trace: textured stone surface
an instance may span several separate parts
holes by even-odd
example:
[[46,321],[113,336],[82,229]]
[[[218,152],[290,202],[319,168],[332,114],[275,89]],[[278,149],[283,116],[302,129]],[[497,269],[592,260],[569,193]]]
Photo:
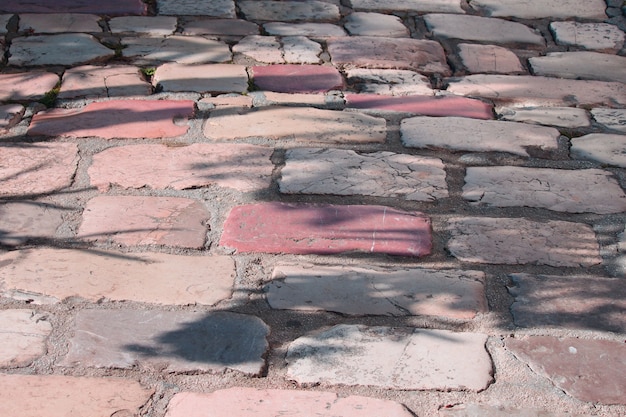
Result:
[[5,34],[8,32],[7,27],[8,24],[13,15],[9,14],[0,14],[0,34]]
[[621,132],[626,133],[626,109],[595,108],[591,110],[592,115],[595,120],[602,125],[610,129],[616,130]]
[[589,116],[586,110],[578,108],[562,107],[500,107],[495,110],[501,117],[504,120],[519,122],[533,123],[551,126],[556,126],[572,128],[590,126],[590,121]]
[[27,366],[34,360],[46,353],[46,340],[52,330],[52,326],[47,319],[47,315],[31,310],[8,309],[0,311],[0,334],[2,334],[2,344],[0,344],[0,367],[14,367]]
[[164,91],[182,92],[219,93],[242,93],[247,91],[248,87],[248,75],[245,67],[241,65],[224,64],[189,65],[174,63],[168,63],[157,67],[151,82]]
[[438,416],[445,417],[500,417],[504,415],[511,417],[585,417],[581,414],[562,413],[557,411],[532,408],[510,408],[502,406],[493,406],[481,404],[462,404],[444,408],[439,410]]
[[95,61],[102,61],[113,57],[115,52],[99,43],[96,38],[88,34],[79,33],[75,34],[63,34],[20,37],[13,39],[10,49],[9,65],[20,66],[59,65],[73,65]]
[[54,73],[39,71],[33,71],[29,72],[0,74],[0,101],[23,101],[36,100],[42,98],[48,92],[54,88],[59,81],[59,77]]
[[626,57],[595,52],[585,51],[579,52],[558,52],[548,53],[547,56],[530,58],[529,61],[534,73],[538,75],[553,76],[562,78],[585,79],[589,79],[605,81],[613,81],[626,83]]
[[528,19],[543,18],[564,19],[568,18],[591,19],[606,19],[605,10],[607,5],[604,0],[533,0],[522,2],[518,0],[472,0],[470,3],[473,8],[487,13],[492,16],[513,17]]
[[452,218],[449,222],[448,229],[453,237],[448,242],[447,247],[451,254],[461,261],[474,263],[511,264],[515,265],[532,264],[556,266],[585,267],[601,263],[598,243],[592,228],[585,224],[559,221],[536,222],[522,218],[488,218],[469,217],[465,218]]
[[[431,247],[430,220],[419,212],[406,212],[383,206],[374,206],[271,203],[259,203],[235,207],[226,219],[220,244],[244,252],[292,253],[301,254],[334,254],[357,251],[371,253],[382,253],[401,256],[422,256],[430,253]],[[281,219],[281,223],[274,223],[277,218]]]
[[99,25],[100,17],[95,15],[66,13],[40,14],[22,13],[19,19],[19,31],[30,33],[30,34],[72,32],[87,32],[98,33],[103,31]]
[[88,13],[102,15],[142,15],[147,13],[147,5],[141,0],[108,0],[105,2],[95,2],[92,0],[57,0],[52,3],[48,0],[29,0],[25,2],[22,0],[4,0],[0,6],[0,12],[18,13]]
[[296,194],[363,195],[405,199],[415,201],[433,201],[448,196],[445,170],[441,159],[384,152],[360,154],[350,150],[306,148],[288,150],[285,157],[286,165],[282,168],[279,186],[281,193]]
[[349,385],[369,385],[392,389],[484,390],[490,383],[492,367],[489,356],[485,349],[486,335],[474,333],[455,333],[443,330],[429,330],[406,328],[370,327],[355,325],[338,325],[328,330],[299,338],[290,344],[287,355],[288,375],[300,383],[342,384]]
[[501,73],[505,74],[512,73],[523,73],[524,69],[521,64],[518,57],[508,49],[493,45],[488,45],[468,44],[462,43],[458,45],[459,51],[459,55],[465,68],[472,73]]
[[281,38],[282,43],[284,60],[285,63],[304,64],[315,64],[320,62],[319,56],[322,52],[322,48],[320,44],[309,39],[303,36],[290,36]]
[[136,63],[141,64],[152,64],[160,62],[175,62],[183,64],[219,63],[230,61],[232,57],[228,45],[223,42],[198,36],[185,36],[176,35],[168,37],[158,37],[154,38],[146,37],[131,37],[122,38],[122,56],[130,58]]
[[617,26],[606,23],[585,23],[566,21],[560,22],[551,22],[550,29],[554,36],[557,43],[561,45],[576,46],[583,47],[587,49],[598,50],[617,51],[623,46],[626,36]]
[[195,312],[117,309],[113,310],[81,310],[76,314],[73,336],[70,340],[69,351],[61,366],[71,366],[77,363],[93,367],[130,368],[134,366],[158,366],[169,372],[182,372],[205,371],[222,372],[226,369],[232,369],[251,375],[259,374],[264,365],[263,356],[268,347],[266,339],[270,329],[262,320],[254,316],[225,312]]
[[571,338],[560,339],[548,336],[531,336],[520,339],[505,339],[505,347],[530,366],[534,371],[547,378],[569,395],[582,401],[595,402],[606,404],[626,404],[626,381],[623,377],[626,373],[626,345],[621,341],[616,342],[607,340],[590,340]]
[[312,107],[324,109],[337,109],[344,107],[344,101],[342,96],[333,92],[329,94],[293,93],[280,93],[268,91],[255,91],[250,94],[254,107],[279,106],[308,107]]
[[252,1],[248,0],[242,0],[237,2],[244,16],[250,20],[273,21],[280,21],[287,22],[304,20],[311,21],[317,21],[338,20],[340,17],[339,8],[334,4],[327,2],[314,0],[310,0],[305,2],[291,1],[257,0]]
[[270,36],[251,35],[243,39],[233,47],[233,52],[263,63],[274,64],[286,63],[299,64],[314,64],[320,62],[319,55],[322,51],[321,45],[303,36],[287,36],[280,39]]
[[367,36],[396,37],[400,38],[405,37],[409,37],[410,33],[408,29],[397,16],[374,13],[356,12],[349,15],[346,19],[344,26],[350,35],[354,35]]
[[61,89],[58,95],[59,99],[69,99],[82,97],[92,99],[97,99],[111,97],[144,96],[150,95],[152,91],[151,85],[143,79],[139,68],[131,66],[111,65],[113,66],[95,66],[89,65],[71,68],[64,72],[62,82]]
[[27,201],[11,201],[0,205],[0,243],[4,245],[20,245],[33,240],[50,240],[54,238],[57,230],[63,222],[62,214],[67,210],[64,207],[41,202]]
[[127,33],[146,34],[152,36],[165,36],[172,35],[175,31],[177,27],[177,18],[172,16],[124,16],[110,19],[108,23],[110,29],[112,33]]
[[193,0],[158,0],[158,13],[161,15],[201,15],[225,18],[236,18],[235,3],[233,0],[215,0],[200,2]]
[[571,145],[570,152],[571,156],[577,159],[581,159],[590,160],[605,164],[626,168],[626,136],[617,134],[590,134],[580,137],[571,139]]
[[255,84],[259,89],[278,92],[291,93],[307,93],[326,92],[330,90],[338,90],[343,88],[343,79],[341,75],[334,67],[313,65],[270,65],[268,66],[255,66],[251,68],[251,73]]
[[460,0],[387,0],[383,2],[376,0],[349,0],[349,2],[355,10],[375,10],[394,11],[435,12],[458,13],[465,13],[461,7]]
[[347,80],[348,84],[353,86],[361,93],[368,93],[372,94],[401,96],[408,95],[434,95],[429,79],[425,76],[416,72],[406,70],[353,68],[346,70]]
[[192,36],[203,35],[234,36],[240,36],[255,35],[259,34],[259,26],[254,23],[239,19],[214,19],[196,18],[185,23],[183,29],[183,34]]
[[21,119],[24,114],[24,107],[18,104],[8,104],[6,105],[0,105],[0,134],[4,133],[20,122]]
[[328,23],[295,23],[274,22],[264,24],[263,27],[268,34],[279,36],[306,36],[314,39],[341,36],[346,36],[346,33],[342,27]]

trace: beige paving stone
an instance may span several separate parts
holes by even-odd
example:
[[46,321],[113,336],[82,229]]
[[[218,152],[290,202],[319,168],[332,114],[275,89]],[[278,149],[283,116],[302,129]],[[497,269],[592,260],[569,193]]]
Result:
[[280,93],[268,91],[256,91],[249,94],[253,101],[254,107],[275,106],[314,107],[324,109],[334,109],[343,108],[344,101],[341,95],[330,94],[288,93]]
[[353,85],[359,93],[364,93],[399,96],[412,95],[434,95],[430,82],[427,77],[414,71],[387,69],[373,69],[353,68],[346,70],[348,84]]
[[327,2],[315,0],[311,0],[306,2],[292,1],[256,0],[252,1],[248,0],[237,1],[241,11],[248,20],[271,21],[293,22],[294,21],[307,21],[311,22],[320,21],[330,21],[340,19],[340,15],[339,8],[334,4]]
[[42,35],[15,38],[12,41],[10,49],[9,65],[16,66],[65,65],[74,65],[98,61],[104,61],[114,56],[115,52],[101,44],[93,35],[82,33],[68,34]]
[[584,136],[571,139],[571,144],[570,153],[573,158],[577,159],[590,160],[605,164],[626,168],[626,135],[612,134],[589,134]]
[[215,0],[200,2],[193,0],[158,0],[158,15],[196,15],[226,18],[236,18],[235,2],[232,0]]
[[217,64],[189,65],[174,63],[165,63],[157,68],[152,78],[152,82],[155,87],[160,88],[164,91],[177,92],[224,93],[242,93],[247,91],[248,87],[248,76],[245,66],[229,64]]
[[408,29],[397,16],[389,15],[378,13],[355,12],[349,15],[346,19],[344,26],[350,35],[371,36],[377,36],[394,38],[395,37],[409,37],[410,33]]
[[383,2],[376,0],[349,0],[349,2],[355,10],[361,10],[370,11],[374,10],[387,11],[420,12],[433,12],[456,13],[465,13],[461,6],[460,0],[387,0]]
[[75,32],[98,33],[102,32],[102,28],[99,26],[100,16],[89,14],[63,13],[41,14],[24,13],[19,15],[19,31],[31,34]]
[[287,355],[288,376],[300,383],[309,383],[357,385],[368,385],[390,389],[424,389],[481,391],[492,382],[492,367],[490,358],[485,349],[486,335],[475,333],[456,333],[444,330],[431,330],[407,328],[375,327],[342,324],[328,330],[301,337],[290,344]]
[[117,65],[105,66],[98,66],[88,65],[71,68],[64,72],[61,87],[58,98],[62,99],[85,98],[93,99],[106,98],[136,96],[146,96],[152,94],[152,86],[143,78],[139,68],[132,66]]
[[315,143],[357,143],[384,142],[386,138],[386,123],[384,119],[357,113],[309,108],[273,107],[265,107],[257,110],[241,114],[232,114],[209,117],[204,127],[205,136],[214,140],[221,140],[251,138],[285,139]]
[[547,56],[530,58],[529,62],[535,74],[545,76],[553,76],[561,78],[584,79],[589,79],[605,81],[612,81],[626,83],[626,57],[615,55],[586,51],[579,52],[558,52],[548,53]]
[[235,45],[233,47],[233,54],[240,54],[259,62],[271,64],[277,64],[285,62],[283,55],[282,46],[276,37],[256,35],[251,35],[244,38]]
[[561,45],[578,46],[593,50],[618,51],[624,44],[626,34],[614,25],[606,23],[583,23],[572,21],[559,21],[550,23],[550,29],[554,36],[557,43]]
[[18,104],[7,104],[5,105],[0,105],[0,134],[6,133],[10,129],[20,122],[25,110],[23,106]]
[[37,100],[44,97],[45,94],[55,88],[60,79],[58,75],[50,72],[39,71],[35,71],[16,73],[10,73],[0,74],[0,101],[26,101]]
[[551,410],[532,408],[510,408],[508,407],[469,403],[470,404],[461,404],[443,408],[439,410],[438,416],[445,417],[500,417],[504,415],[511,417],[586,417],[582,414],[575,414],[567,413]]
[[16,367],[27,366],[33,361],[47,352],[46,341],[52,330],[52,326],[48,320],[47,314],[42,314],[32,310],[20,309],[10,309],[0,311],[0,334],[2,334],[2,344],[0,344],[0,367]]
[[515,17],[525,19],[538,19],[542,18],[563,19],[571,18],[588,19],[597,19],[601,20],[606,19],[605,10],[607,6],[604,0],[529,0],[522,2],[518,0],[471,0],[470,5],[475,9],[487,13],[491,16],[510,17]]
[[626,133],[626,109],[595,108],[591,110],[592,115],[595,121],[607,128],[625,133]]
[[5,34],[8,32],[7,27],[8,24],[13,15],[11,14],[0,14],[0,34]]
[[495,264],[505,264],[520,265],[527,264],[548,265],[558,267],[586,267],[602,263],[595,234],[590,226],[580,223],[557,221],[538,222],[522,218],[498,218],[460,217],[450,219],[448,227],[452,237],[446,246],[452,255],[463,262]]
[[574,213],[583,213],[588,212],[602,214],[626,212],[626,195],[611,172],[598,169],[572,170],[499,166],[501,167],[471,167],[467,168],[462,197],[479,205],[502,207],[533,207],[544,208],[555,211]]
[[112,33],[129,33],[144,34],[152,36],[166,36],[171,35],[176,31],[177,25],[177,18],[173,16],[122,16],[112,18],[108,23],[110,29]]
[[514,73],[523,73],[524,69],[521,64],[518,57],[508,49],[493,45],[467,44],[463,43],[458,45],[459,51],[459,55],[466,69],[472,73],[501,73],[505,74]]
[[320,44],[303,36],[292,36],[288,37],[283,37],[282,39],[284,62],[292,64],[316,64],[320,62],[319,56],[322,52],[322,48]]
[[402,120],[400,129],[402,142],[406,147],[423,148],[443,148],[457,150],[485,152],[506,152],[528,157],[527,148],[539,148],[546,151],[557,150],[560,131],[550,127],[538,126],[521,123],[487,120],[480,120],[458,117],[421,117],[407,118]]
[[263,27],[268,34],[278,36],[305,36],[313,39],[346,36],[346,33],[342,27],[328,23],[295,23],[271,22],[263,25]]
[[496,108],[496,111],[503,120],[538,124],[550,126],[555,126],[573,128],[590,126],[591,123],[586,109],[567,107],[503,107]]
[[208,19],[200,17],[186,22],[185,21],[182,34],[194,36],[202,35],[233,36],[238,36],[259,35],[259,26],[254,23],[239,19]]
[[228,94],[215,97],[206,97],[202,99],[198,102],[200,106],[205,105],[212,109],[220,110],[233,109],[250,109],[253,105],[253,99],[251,95],[241,95]]
[[30,250],[13,251],[0,256],[1,271],[4,282],[4,295],[24,292],[44,295],[47,302],[57,303],[69,297],[80,297],[92,302],[101,300],[130,301],[170,305],[212,305],[231,297],[233,284],[236,273],[234,261],[228,256],[186,256],[157,253],[142,253],[138,254],[107,251],[98,251],[39,248]]
[[153,64],[159,62],[175,62],[183,64],[188,64],[217,63],[226,62],[231,60],[231,53],[227,44],[223,42],[199,36],[185,36],[175,35],[168,37],[147,38],[137,37],[132,37],[122,38],[121,42],[124,47],[121,52],[124,57],[131,58],[135,63],[142,64]]
[[0,205],[0,243],[6,245],[17,246],[33,240],[51,240],[55,238],[56,232],[63,222],[63,215],[68,209],[65,207],[48,203],[32,201],[10,201]]

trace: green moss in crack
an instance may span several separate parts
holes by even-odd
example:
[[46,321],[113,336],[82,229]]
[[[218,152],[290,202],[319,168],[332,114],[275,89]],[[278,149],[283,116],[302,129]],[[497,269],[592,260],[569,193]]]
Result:
[[60,91],[60,85],[57,86],[51,90],[45,93],[44,97],[39,100],[38,102],[44,105],[49,108],[54,106],[55,103],[58,95]]

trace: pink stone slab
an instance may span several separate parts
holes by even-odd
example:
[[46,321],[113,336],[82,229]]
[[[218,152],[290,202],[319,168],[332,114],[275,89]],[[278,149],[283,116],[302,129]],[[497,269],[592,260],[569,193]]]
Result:
[[[52,330],[52,325],[46,318],[45,314],[38,313],[32,310],[18,309],[0,310],[0,332],[2,343],[0,343],[0,367],[14,367],[27,366],[34,360],[46,353],[46,340]],[[0,415],[8,416],[9,414],[0,413]]]
[[25,73],[16,73],[0,74],[0,101],[25,101],[36,100],[41,98],[55,87],[59,81],[59,76],[53,73],[40,71],[34,71]]
[[0,243],[6,245],[20,245],[32,240],[41,240],[39,239],[51,240],[55,238],[57,229],[63,224],[63,214],[68,210],[65,207],[54,204],[47,204],[43,202],[25,201],[11,201],[0,205],[0,237]]
[[230,213],[225,223],[220,244],[244,252],[290,253],[301,254],[335,254],[356,251],[404,256],[427,256],[431,250],[431,232],[429,219],[419,212],[405,212],[383,206],[327,205],[272,203],[260,203],[235,207]]
[[79,109],[63,109],[59,108],[36,114],[33,118],[27,134],[33,136],[39,135],[50,136],[116,138],[155,138],[174,137],[182,135],[188,130],[188,126],[175,123],[178,119],[187,119],[194,114],[194,102],[189,100],[176,101],[172,100],[112,100],[103,102],[95,102]]
[[9,13],[88,13],[102,15],[143,15],[147,14],[147,4],[141,0],[108,0],[104,1],[82,0],[30,0],[26,1],[22,0],[3,0],[0,6],[0,12]]
[[19,122],[24,114],[24,106],[17,104],[9,104],[5,105],[0,105],[0,134],[5,133]]
[[258,66],[252,67],[252,72],[255,84],[259,89],[285,93],[307,93],[326,92],[330,90],[343,89],[343,79],[341,75],[334,67],[314,65],[270,65],[268,66]]

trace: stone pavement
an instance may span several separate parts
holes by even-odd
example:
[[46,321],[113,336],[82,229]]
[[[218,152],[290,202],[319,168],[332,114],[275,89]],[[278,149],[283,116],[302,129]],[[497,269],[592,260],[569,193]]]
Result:
[[4,0],[0,1],[0,313],[0,415],[10,417],[92,416],[96,417],[305,416],[519,416],[626,416],[626,3],[622,0],[126,0]]

